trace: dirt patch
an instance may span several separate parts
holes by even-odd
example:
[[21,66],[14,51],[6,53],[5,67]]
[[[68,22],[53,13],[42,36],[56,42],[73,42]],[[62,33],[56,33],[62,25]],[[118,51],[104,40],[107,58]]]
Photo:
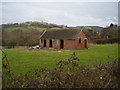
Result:
[[49,52],[63,52],[60,50],[50,48],[46,48],[36,49],[31,49],[30,47],[26,47],[21,46],[13,48],[13,50],[22,51],[36,51]]
[[50,51],[53,52],[63,52],[61,51]]

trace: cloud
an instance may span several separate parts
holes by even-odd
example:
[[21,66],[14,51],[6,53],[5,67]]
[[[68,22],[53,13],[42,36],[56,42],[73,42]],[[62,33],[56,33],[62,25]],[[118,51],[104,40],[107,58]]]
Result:
[[48,3],[43,2],[45,3],[3,3],[3,23],[23,22],[28,21],[43,21],[51,23],[60,24],[68,25],[69,26],[86,25],[94,25],[105,26],[112,22],[115,23],[117,23],[117,18],[118,20],[117,13],[117,3],[112,3],[114,2],[108,3],[98,3],[94,2],[88,3],[84,3],[80,2],[78,3],[72,2],[74,3],[67,2],[63,2],[59,3],[53,2]]
[[[110,17],[109,20],[100,18],[96,18],[89,16],[83,15],[85,16],[78,16],[73,14],[65,13],[64,11],[64,15],[60,14],[59,13],[59,17],[57,18],[59,18],[58,23],[61,24],[68,25],[69,26],[73,26],[86,25],[94,26],[97,25],[102,26],[109,25],[111,23],[115,23],[117,22],[113,22],[113,21]],[[57,19],[56,17],[55,20]],[[52,22],[55,23],[57,22]]]
[[[88,2],[88,0],[2,0],[2,2]],[[120,0],[89,0],[89,2],[118,2]]]

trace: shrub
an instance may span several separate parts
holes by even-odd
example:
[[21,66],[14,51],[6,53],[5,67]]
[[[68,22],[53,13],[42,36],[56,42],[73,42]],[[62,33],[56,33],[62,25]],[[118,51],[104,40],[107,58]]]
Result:
[[[3,66],[4,70],[3,74],[6,74],[5,71],[10,72],[5,76],[3,76],[3,88],[118,88],[118,83],[120,75],[119,69],[120,71],[120,65],[118,65],[120,61],[120,59],[113,62],[109,62],[106,64],[96,63],[94,67],[93,68],[85,67],[87,66],[82,66],[77,63],[78,60],[79,62],[79,58],[77,58],[75,53],[73,53],[70,58],[65,61],[66,60],[62,60],[57,63],[55,68],[40,68],[33,70],[30,71],[25,74],[26,75],[19,76],[12,74],[11,75],[10,68],[7,68],[8,64],[5,63],[6,59],[4,57],[3,59]],[[5,79],[7,75],[10,76],[8,81],[4,82]],[[7,65],[6,68],[4,65]]]
[[115,43],[120,43],[120,38],[110,38],[108,39],[99,39],[93,40],[93,43],[99,44],[103,44],[110,43],[110,44]]

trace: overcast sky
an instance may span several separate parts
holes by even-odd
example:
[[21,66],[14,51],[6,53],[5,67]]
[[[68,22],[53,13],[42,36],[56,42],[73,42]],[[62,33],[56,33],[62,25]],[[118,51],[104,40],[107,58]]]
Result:
[[109,25],[111,23],[117,24],[118,22],[118,3],[116,2],[25,2],[27,3],[23,2],[2,2],[2,17],[0,15],[0,19],[1,17],[2,19],[2,23],[19,23],[29,21],[42,21],[50,23],[58,24],[60,25],[77,26],[88,25],[95,26],[95,25],[104,27]]

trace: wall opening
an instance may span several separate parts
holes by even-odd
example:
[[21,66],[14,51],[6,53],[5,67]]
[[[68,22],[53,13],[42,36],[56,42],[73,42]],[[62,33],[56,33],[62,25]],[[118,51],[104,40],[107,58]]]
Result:
[[49,40],[49,47],[52,47],[52,40]]
[[44,47],[46,47],[46,40],[44,40]]
[[79,45],[82,41],[82,38],[79,38]]
[[41,40],[40,38],[40,44],[44,43],[43,42],[42,38]]
[[60,40],[60,48],[63,49],[64,47],[64,40]]
[[85,39],[84,42],[84,47],[87,48],[87,39]]

